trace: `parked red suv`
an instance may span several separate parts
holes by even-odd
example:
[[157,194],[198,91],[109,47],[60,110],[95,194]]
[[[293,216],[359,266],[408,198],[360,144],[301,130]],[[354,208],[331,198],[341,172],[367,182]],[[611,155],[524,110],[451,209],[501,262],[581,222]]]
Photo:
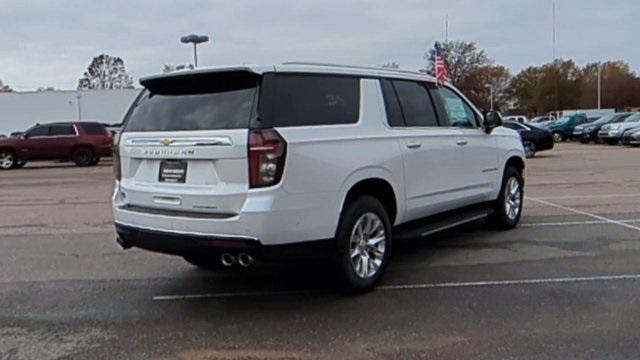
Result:
[[57,122],[59,123],[39,124],[18,135],[0,139],[0,170],[19,168],[29,161],[50,160],[72,160],[77,166],[88,166],[97,164],[101,157],[111,156],[111,138],[103,125],[95,122]]

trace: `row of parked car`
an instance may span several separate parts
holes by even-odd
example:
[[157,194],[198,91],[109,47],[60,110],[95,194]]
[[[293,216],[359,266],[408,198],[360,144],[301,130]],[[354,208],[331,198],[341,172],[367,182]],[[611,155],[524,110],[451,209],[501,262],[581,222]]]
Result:
[[521,135],[524,147],[528,157],[534,156],[536,152],[553,148],[553,143],[569,140],[577,140],[584,144],[593,143],[606,143],[612,145],[620,143],[627,145],[640,146],[640,112],[624,112],[608,114],[603,116],[589,117],[585,114],[579,113],[566,116],[556,120],[553,116],[541,116],[528,120],[523,116],[511,116],[505,117],[504,126],[518,131]]

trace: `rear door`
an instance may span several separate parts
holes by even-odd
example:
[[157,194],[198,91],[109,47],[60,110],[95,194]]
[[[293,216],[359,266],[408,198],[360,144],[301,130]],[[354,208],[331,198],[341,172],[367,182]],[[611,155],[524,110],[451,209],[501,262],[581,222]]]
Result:
[[455,182],[460,172],[455,141],[461,135],[459,129],[448,127],[440,127],[434,105],[428,90],[433,85],[429,83],[404,80],[382,80],[382,86],[385,97],[389,125],[397,136],[401,147],[404,166],[407,221],[427,216],[438,212],[445,211],[456,205],[451,201],[455,200]]
[[472,204],[477,202],[489,200],[496,188],[498,179],[502,176],[498,164],[497,142],[494,136],[487,134],[480,125],[480,116],[459,93],[448,87],[442,86],[432,91],[437,102],[441,118],[445,119],[448,125],[459,129],[460,137],[455,141],[462,170],[455,182],[457,186],[456,196],[462,204]]
[[48,149],[49,155],[53,158],[59,159],[67,157],[70,157],[73,146],[75,143],[78,136],[78,132],[73,124],[52,124],[49,128],[49,136],[45,139],[43,139],[46,144],[44,146]]
[[259,76],[250,72],[237,71],[231,72],[192,75],[152,80],[143,83],[147,89],[138,98],[127,115],[120,141],[120,151],[122,172],[121,187],[125,193],[130,207],[161,209],[186,212],[207,213],[224,217],[239,213],[248,192],[248,153],[247,146],[249,121],[254,118]]

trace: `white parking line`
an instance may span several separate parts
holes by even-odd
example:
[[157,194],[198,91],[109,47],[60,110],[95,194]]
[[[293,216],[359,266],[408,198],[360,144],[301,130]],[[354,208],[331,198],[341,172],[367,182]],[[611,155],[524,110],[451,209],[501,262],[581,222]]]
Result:
[[[582,225],[605,224],[609,224],[609,221],[599,220],[595,220],[591,221],[579,221],[557,222],[551,222],[531,223],[527,223],[519,224],[518,227],[534,227],[557,226],[571,226]],[[640,219],[630,219],[626,220],[615,220],[623,223],[633,223],[640,222]]]
[[561,205],[544,200],[537,198],[526,197],[526,199],[563,210],[583,215],[602,221],[613,224],[619,225],[623,227],[638,231],[640,231],[640,227],[638,227],[616,220],[611,219],[595,214]]
[[624,197],[639,197],[640,193],[632,193],[630,194],[609,194],[587,195],[576,195],[556,196],[536,197],[537,199],[544,200],[552,200],[575,199],[588,199],[601,198]]
[[381,286],[376,289],[382,290],[394,290],[417,289],[440,288],[474,287],[491,286],[526,285],[562,283],[590,282],[603,281],[637,280],[640,280],[640,274],[628,274],[624,275],[613,275],[603,276],[581,277],[547,278],[516,280],[492,281],[466,282],[450,283],[420,284],[394,285]]
[[[423,289],[440,288],[483,287],[529,285],[563,283],[596,282],[609,281],[640,280],[640,274],[624,274],[622,275],[613,275],[581,277],[543,278],[515,280],[463,282],[432,283],[414,284],[403,284],[378,286],[375,290],[385,291]],[[271,291],[249,292],[225,293],[214,293],[154,296],[152,300],[157,301],[186,300],[197,299],[214,299],[244,297],[259,297],[289,295],[303,295],[325,293],[330,293],[326,291],[299,290],[292,291]]]

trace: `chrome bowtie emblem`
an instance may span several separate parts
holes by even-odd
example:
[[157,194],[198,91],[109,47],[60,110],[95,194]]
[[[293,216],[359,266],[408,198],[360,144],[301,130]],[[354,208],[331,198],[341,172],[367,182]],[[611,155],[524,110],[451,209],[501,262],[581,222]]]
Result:
[[161,143],[162,145],[167,146],[171,145],[174,141],[174,140],[167,138],[163,139],[162,138]]

